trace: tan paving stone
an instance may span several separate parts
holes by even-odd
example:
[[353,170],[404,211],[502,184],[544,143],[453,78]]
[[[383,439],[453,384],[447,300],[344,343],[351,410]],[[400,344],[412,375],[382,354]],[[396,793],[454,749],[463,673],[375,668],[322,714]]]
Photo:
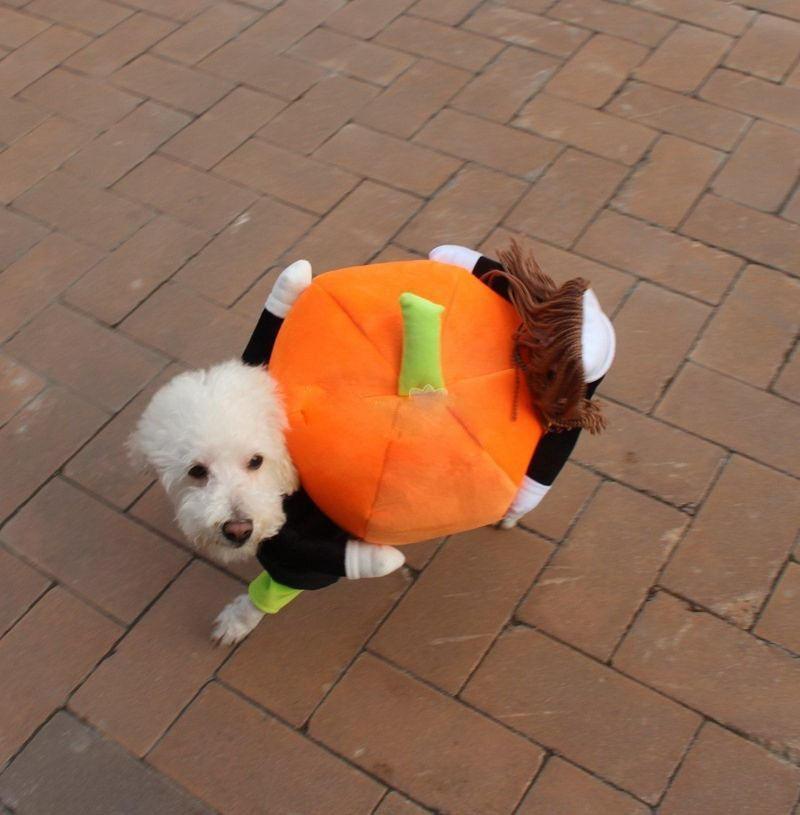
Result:
[[233,152],[214,169],[216,174],[263,193],[269,194],[289,203],[320,214],[325,214],[360,182],[358,176],[339,168],[297,154],[257,139],[251,139]]
[[201,230],[214,233],[221,230],[256,200],[255,193],[229,183],[221,178],[203,173],[188,166],[155,154],[141,164],[114,186],[115,190],[130,198],[141,201]]
[[243,6],[223,2],[214,4],[153,47],[153,52],[178,62],[193,65],[234,37],[258,18],[258,13]]
[[751,10],[720,0],[633,0],[634,6],[679,19],[736,36],[741,35],[746,29],[754,14]]
[[285,103],[272,97],[244,88],[237,88],[175,136],[162,148],[163,152],[181,159],[203,169],[210,169],[241,144],[285,107]]
[[775,391],[793,400],[800,402],[800,353],[796,347],[794,352],[787,362],[775,384]]
[[798,9],[796,3],[791,0],[753,0],[747,4],[753,8],[794,19],[800,19],[800,9]]
[[742,261],[732,255],[614,212],[606,211],[597,218],[575,246],[577,252],[711,303],[718,303],[735,274],[742,267]]
[[726,725],[795,760],[797,755],[797,736],[800,720],[795,702],[800,675],[800,665],[788,654],[709,614],[691,610],[685,603],[662,592],[647,604],[614,659],[614,664],[626,673]]
[[520,130],[446,108],[427,124],[415,137],[415,141],[456,156],[508,173],[520,176],[530,181],[539,176],[544,169],[560,152],[561,146]]
[[620,791],[616,790],[560,758],[552,757],[517,811],[517,815],[574,815],[579,812],[583,815],[646,815],[649,811],[646,806]]
[[757,266],[748,266],[722,305],[716,312],[690,357],[700,363],[763,388],[769,385],[792,347],[800,324],[800,282],[776,271]]
[[[315,223],[314,217],[277,201],[264,197],[239,217],[180,269],[175,279],[207,297],[226,306],[230,305],[271,265]],[[258,311],[254,311],[252,319],[257,320]]]
[[326,26],[363,39],[368,39],[376,35],[383,29],[396,17],[403,13],[407,8],[413,4],[414,0],[354,0],[331,14],[326,20]]
[[0,45],[12,49],[19,47],[29,40],[49,27],[48,22],[35,16],[3,7],[0,11]]
[[416,15],[450,25],[456,25],[464,21],[465,17],[480,4],[481,0],[418,0],[412,8],[412,12]]
[[459,162],[454,159],[438,154],[419,145],[406,142],[371,130],[356,124],[348,124],[315,153],[316,157],[329,163],[338,165],[350,171],[420,195],[430,195],[460,167]]
[[240,647],[219,673],[220,679],[296,727],[302,726],[346,670],[353,659],[408,587],[409,578],[400,571],[383,580],[341,581],[327,590],[305,592],[279,614],[265,618],[253,634]]
[[732,43],[731,37],[694,26],[680,24],[667,37],[643,64],[634,71],[634,76],[640,80],[676,91],[688,93],[698,88],[727,52]]
[[334,134],[378,94],[378,89],[361,81],[346,77],[333,75],[320,81],[299,99],[287,107],[258,132],[258,137],[293,151],[307,154],[312,152]]
[[61,68],[57,68],[27,87],[21,96],[33,102],[41,107],[78,120],[98,129],[104,129],[118,121],[135,108],[141,100],[139,97],[115,88],[93,78],[84,77]]
[[22,617],[52,583],[49,579],[16,556],[4,549],[0,548],[0,636],[4,635],[18,619]]
[[684,95],[638,82],[631,82],[612,101],[607,108],[608,112],[635,122],[725,150],[731,150],[750,122],[749,118],[737,112]]
[[64,293],[64,300],[110,325],[118,323],[143,301],[206,243],[209,236],[161,214],[152,220],[83,276]]
[[92,38],[73,30],[54,25],[33,38],[2,60],[0,64],[0,94],[11,97],[47,73],[65,59],[89,43]]
[[735,455],[727,465],[661,578],[662,585],[680,595],[697,602],[742,627],[749,627],[772,588],[773,583],[791,550],[800,521],[800,509],[797,505],[797,484],[795,480]]
[[[597,774],[601,777],[649,802],[657,801],[701,721],[699,716],[592,659],[527,628],[518,627],[503,633],[461,694],[469,702],[503,723]],[[660,735],[657,743],[651,738],[654,731]]]
[[91,75],[106,77],[139,55],[175,29],[175,24],[161,18],[142,13],[136,13],[100,37],[91,41],[87,45],[64,62],[66,66]]
[[615,37],[599,34],[582,47],[547,84],[547,92],[590,107],[603,107],[628,77],[632,70],[648,56],[649,52],[647,48]]
[[574,53],[590,36],[585,30],[534,14],[503,5],[484,5],[466,20],[465,27],[476,32],[501,39],[509,43],[541,51],[557,57],[567,57]]
[[629,625],[659,572],[680,538],[688,521],[685,515],[620,485],[605,483],[598,491],[565,542],[557,551],[537,580],[530,594],[519,610],[518,618],[602,660],[608,659]]
[[327,75],[327,71],[319,66],[274,53],[255,38],[239,37],[216,51],[199,63],[198,67],[204,71],[237,83],[243,83],[288,101],[294,101]]
[[58,387],[49,387],[27,404],[6,424],[0,429],[0,462],[7,471],[13,470],[14,478],[0,481],[0,518],[5,519],[43,483],[79,448],[87,441],[108,418],[101,410]]
[[618,405],[605,402],[602,407],[610,425],[603,433],[595,436],[583,434],[575,453],[576,460],[589,465],[617,480],[648,492],[678,506],[695,505],[702,500],[716,473],[725,452],[719,447],[682,431]]
[[172,815],[211,815],[211,810],[181,790],[168,779],[153,772],[115,743],[103,739],[92,729],[62,710],[38,732],[0,782],[0,794],[21,812],[35,812],[41,815],[83,815],[88,812],[125,811],[131,815],[145,815],[156,812],[168,812]]
[[700,96],[705,100],[789,127],[796,128],[800,126],[800,89],[777,85],[759,78],[724,69],[717,69],[700,91]]
[[401,244],[425,255],[436,245],[454,243],[470,246],[477,245],[489,231],[509,210],[525,191],[526,185],[520,180],[474,165],[469,165],[458,173],[411,221],[395,239]]
[[7,693],[0,698],[0,718],[4,725],[0,732],[0,759],[5,763],[49,716],[64,703],[70,691],[85,678],[122,633],[123,629],[61,588],[55,587],[44,596],[0,642],[0,664]]
[[49,115],[45,112],[40,110],[30,103],[20,100],[5,98],[0,98],[0,142],[8,145],[28,133],[44,121]]
[[789,561],[783,574],[775,586],[769,601],[764,609],[754,630],[759,636],[779,644],[795,653],[800,653],[800,640],[795,622],[800,605],[800,567],[794,561]]
[[649,155],[637,169],[613,201],[615,208],[625,213],[667,228],[675,228],[681,221],[706,188],[709,181],[726,158],[723,154],[692,142],[669,135],[663,135],[652,148]]
[[42,378],[3,353],[0,357],[0,426],[12,418],[16,412],[42,391],[46,384]]
[[131,10],[105,0],[34,0],[27,5],[26,11],[72,27],[82,29],[96,35],[104,33],[131,15]]
[[773,81],[780,81],[795,63],[800,53],[800,25],[784,18],[761,13],[724,60],[726,66]]
[[659,811],[665,815],[689,815],[696,812],[702,812],[708,815],[726,815],[731,812],[776,815],[790,811],[798,792],[800,777],[797,769],[753,744],[709,722],[704,726],[686,758]]
[[564,141],[575,147],[627,165],[635,165],[656,137],[655,131],[636,122],[632,122],[606,113],[589,109],[564,99],[541,93],[523,108],[514,124],[551,139]]
[[202,113],[232,89],[231,83],[223,79],[148,54],[144,54],[113,73],[113,83],[140,95],[149,97],[194,114]]
[[163,359],[136,344],[59,304],[54,304],[38,315],[6,345],[7,351],[21,361],[50,379],[68,386],[86,399],[110,411],[118,410],[158,373],[164,365]]
[[758,262],[773,266],[795,274],[800,274],[800,256],[796,250],[800,241],[800,225],[749,208],[712,195],[705,195],[681,229],[685,234],[749,257]]
[[313,716],[309,729],[310,735],[338,752],[347,755],[360,766],[391,783],[427,806],[472,815],[507,812],[516,804],[544,757],[541,749],[462,705],[370,655],[362,655]]
[[613,320],[617,337],[617,350],[614,364],[603,383],[602,392],[626,404],[646,412],[653,407],[689,352],[711,311],[709,307],[643,281],[628,298]]
[[370,42],[366,42],[328,29],[316,29],[289,50],[288,55],[311,62],[332,71],[344,73],[360,79],[387,86],[414,62],[414,58],[400,51]]
[[52,117],[19,139],[0,154],[0,202],[9,203],[57,168],[92,137],[92,131],[83,125]]
[[145,755],[228,655],[227,649],[216,648],[210,637],[214,618],[243,588],[238,582],[201,562],[197,560],[176,579],[103,663],[70,699],[69,707],[83,719],[112,737],[137,756]]
[[132,0],[129,5],[143,10],[157,13],[178,21],[187,21],[211,4],[214,0]]
[[[365,263],[385,245],[420,207],[421,201],[414,196],[368,181],[361,184],[311,230],[292,250],[292,258],[307,258],[317,272]],[[268,292],[259,291],[258,296],[258,308],[262,305]],[[254,314],[252,306],[248,305],[248,314]]]
[[429,811],[418,806],[401,795],[396,792],[392,791],[384,798],[379,807],[375,811],[375,815],[426,815]]
[[570,246],[609,199],[623,180],[627,171],[622,165],[568,148],[541,177],[522,200],[505,219],[504,224],[511,228],[564,247]]
[[149,347],[155,348],[191,367],[201,367],[241,355],[253,328],[253,319],[245,320],[237,314],[212,303],[185,286],[167,282],[122,322],[121,331]]
[[64,171],[58,171],[49,175],[14,202],[16,208],[80,240],[109,251],[130,236],[151,219],[152,213],[142,206],[75,177]]
[[797,476],[800,472],[800,417],[790,404],[784,400],[718,373],[689,363],[679,374],[657,411],[657,415],[691,431],[779,469],[788,471]]
[[757,121],[748,132],[737,149],[713,181],[713,188],[719,195],[765,211],[777,211],[794,185],[794,177],[800,169],[800,135],[793,131],[767,122]]
[[402,138],[409,138],[456,93],[472,76],[468,71],[426,59],[420,59],[376,98],[357,112],[354,120],[368,127]]
[[6,268],[23,255],[47,234],[47,230],[44,226],[29,219],[22,217],[2,206],[0,210],[0,268]]
[[395,20],[377,36],[376,41],[393,48],[442,61],[466,70],[475,71],[480,69],[502,50],[502,45],[493,40],[465,30],[452,28],[420,18],[402,15]]
[[[382,786],[285,725],[218,684],[210,684],[192,703],[165,737],[148,756],[148,762],[177,781],[184,789],[232,815],[247,815],[263,807],[267,800],[273,809],[287,812],[320,811],[334,815],[369,815],[384,793]],[[216,734],[212,742],[207,739],[208,732]],[[287,783],[276,784],[274,779],[283,779]]]
[[525,101],[544,86],[560,65],[557,59],[519,47],[510,46],[480,74],[473,79],[450,103],[455,108],[506,124]]
[[80,244],[68,237],[55,233],[43,239],[18,260],[7,268],[0,278],[0,301],[4,306],[0,312],[0,339],[6,340],[49,304],[57,296],[104,256],[99,250]]
[[250,28],[245,36],[257,43],[263,49],[276,53],[287,49],[317,27],[345,4],[343,0],[290,0],[284,3],[276,3],[270,0],[268,7],[277,6]]
[[370,642],[370,648],[417,676],[430,682],[449,693],[456,693],[474,670],[553,551],[552,545],[519,528],[511,531],[484,529],[451,537]]
[[48,484],[5,526],[0,534],[8,546],[93,604],[129,624],[161,591],[187,561],[186,553],[109,509],[104,505],[61,479],[55,479]]
[[578,25],[637,42],[649,46],[656,46],[674,26],[673,21],[651,13],[604,0],[561,0],[549,10],[548,15]]
[[66,162],[64,166],[68,171],[104,187],[110,186],[146,158],[163,143],[190,121],[188,116],[148,100],[92,142],[86,145]]

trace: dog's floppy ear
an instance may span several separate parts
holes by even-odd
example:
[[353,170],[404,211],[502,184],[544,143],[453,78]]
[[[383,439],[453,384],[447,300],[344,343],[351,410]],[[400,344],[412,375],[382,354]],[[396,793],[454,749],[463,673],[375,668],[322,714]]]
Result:
[[276,458],[274,462],[274,470],[277,476],[279,488],[282,494],[287,495],[293,494],[299,487],[299,477],[296,469],[289,455],[288,451],[284,448],[281,455]]

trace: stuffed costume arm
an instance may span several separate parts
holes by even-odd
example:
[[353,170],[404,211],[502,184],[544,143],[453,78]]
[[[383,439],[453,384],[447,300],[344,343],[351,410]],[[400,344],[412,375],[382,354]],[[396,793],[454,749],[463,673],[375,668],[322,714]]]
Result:
[[[538,444],[514,501],[501,522],[504,528],[514,527],[520,518],[533,510],[546,495],[574,449],[580,435],[580,427],[559,432],[546,433]],[[615,347],[615,335],[610,321],[603,312],[594,292],[590,289],[583,294],[582,357],[587,398],[591,398],[613,362]],[[450,245],[434,248],[429,254],[430,259],[463,267],[482,280],[493,271],[503,269],[502,264],[466,247]],[[495,278],[485,282],[498,294],[509,300],[508,284],[503,278]]]

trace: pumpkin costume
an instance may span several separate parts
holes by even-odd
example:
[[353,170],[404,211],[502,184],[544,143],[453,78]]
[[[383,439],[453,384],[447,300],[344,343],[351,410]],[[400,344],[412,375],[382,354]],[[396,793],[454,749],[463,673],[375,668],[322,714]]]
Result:
[[322,588],[344,574],[344,548],[351,537],[395,546],[498,522],[515,499],[520,484],[535,462],[541,438],[575,436],[583,426],[595,433],[603,424],[580,367],[582,298],[589,284],[579,279],[558,288],[515,246],[498,263],[481,257],[472,274],[460,267],[429,260],[349,268],[318,276],[283,319],[265,310],[242,359],[252,365],[268,362],[283,392],[290,426],[286,441],[301,478],[302,490],[286,499],[287,522],[275,538],[260,543],[258,558],[267,571],[251,585],[250,598],[262,611],[276,611],[302,589]]

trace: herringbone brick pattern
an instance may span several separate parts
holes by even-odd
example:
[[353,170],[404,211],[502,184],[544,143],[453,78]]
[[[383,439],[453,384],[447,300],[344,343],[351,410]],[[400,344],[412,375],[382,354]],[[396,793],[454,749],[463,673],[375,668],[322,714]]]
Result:
[[[800,353],[797,348],[800,308],[800,1],[784,0],[0,0],[0,557],[0,810],[33,815],[99,812],[343,815],[579,815],[794,815],[800,793]],[[306,594],[231,652],[210,646],[210,621],[254,570],[227,572],[194,557],[181,543],[157,484],[128,466],[121,445],[149,394],[177,371],[239,354],[281,264],[306,256],[316,269],[420,255],[442,241],[494,249],[521,235],[554,277],[588,276],[617,324],[618,362],[600,390],[612,425],[603,436],[584,439],[553,492],[515,532],[480,531],[411,548],[405,572]]]

